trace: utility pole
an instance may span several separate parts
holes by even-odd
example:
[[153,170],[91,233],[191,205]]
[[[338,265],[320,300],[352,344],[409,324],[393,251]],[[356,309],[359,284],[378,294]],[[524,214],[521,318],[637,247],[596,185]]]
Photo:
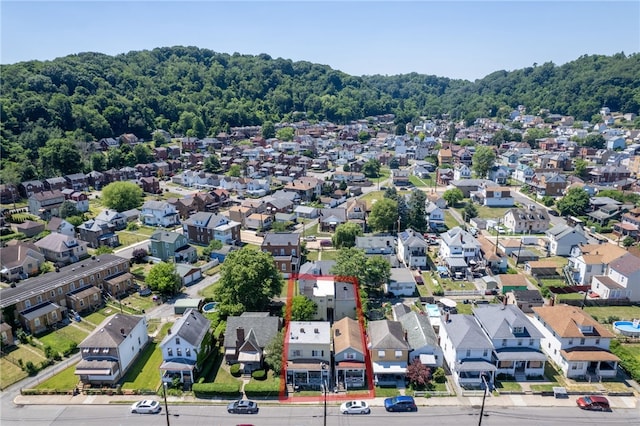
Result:
[[165,382],[163,382],[163,393],[164,397],[165,413],[166,420],[167,426],[170,426],[170,423],[168,410],[167,397],[166,392],[167,394],[167,383]]
[[478,426],[481,426],[484,413],[485,402],[489,385],[486,379],[487,374],[483,372],[480,376],[482,380],[484,387],[483,397],[479,419]]

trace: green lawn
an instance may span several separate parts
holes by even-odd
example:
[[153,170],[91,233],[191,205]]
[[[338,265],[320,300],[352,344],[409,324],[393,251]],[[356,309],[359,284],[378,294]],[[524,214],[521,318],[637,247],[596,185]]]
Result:
[[133,294],[121,300],[122,304],[126,307],[130,307],[139,311],[145,310],[145,311],[155,306],[155,302],[153,300],[151,296],[141,296],[137,293],[133,293]]
[[450,229],[460,225],[460,224],[453,216],[450,212],[446,211],[445,212],[445,224],[448,229]]
[[208,286],[200,290],[199,290],[198,294],[202,297],[205,298],[214,299],[214,284],[212,284]]
[[78,384],[79,380],[78,376],[74,375],[76,364],[74,364],[59,373],[44,381],[38,384],[35,388],[38,389],[48,389],[67,390],[71,390]]
[[9,386],[27,377],[29,375],[24,371],[17,365],[9,361],[3,356],[0,360],[0,389],[4,389]]
[[83,329],[70,325],[65,327],[49,333],[49,334],[38,337],[38,340],[45,346],[49,346],[56,352],[62,354],[70,349],[75,344],[76,346],[88,336],[89,332]]
[[100,310],[88,315],[82,319],[82,320],[87,322],[91,324],[96,327],[100,325],[107,317],[109,315],[107,315],[102,311],[104,310]]
[[375,397],[393,397],[399,395],[400,395],[399,391],[396,387],[390,388],[376,386],[375,389]]
[[319,253],[319,254],[318,260],[336,260],[338,256],[339,252],[339,250],[328,250],[322,249]]
[[[502,218],[504,215],[510,208],[500,207],[489,207],[476,204],[475,206],[478,212],[478,217],[485,219],[498,218]],[[463,209],[459,209],[460,214],[463,215]]]
[[139,356],[135,362],[129,369],[123,380],[122,389],[141,389],[156,390],[160,385],[161,380],[159,368],[163,361],[161,351],[156,342],[150,342]]
[[[612,317],[616,317],[622,320],[631,320],[636,318],[640,318],[640,306],[621,306],[599,307],[590,307],[585,307],[585,311],[590,315],[602,322],[607,318]],[[639,360],[640,358],[640,345],[636,345]]]
[[418,177],[414,175],[409,175],[409,180],[414,186],[419,187],[432,187],[433,185],[433,181],[431,178],[423,179]]
[[369,209],[372,205],[374,200],[379,200],[383,199],[384,191],[372,191],[367,194],[360,197],[360,199],[366,202]]
[[306,257],[308,261],[316,261],[318,260],[319,252],[318,250],[310,250],[307,255]]
[[518,392],[522,390],[522,388],[518,382],[512,381],[498,381],[495,383],[496,389],[499,392],[503,392],[512,391]]

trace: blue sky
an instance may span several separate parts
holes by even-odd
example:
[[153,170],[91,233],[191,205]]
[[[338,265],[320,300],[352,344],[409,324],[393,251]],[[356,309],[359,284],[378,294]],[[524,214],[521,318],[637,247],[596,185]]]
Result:
[[224,53],[260,54],[324,64],[352,75],[418,73],[473,80],[498,70],[512,70],[551,61],[560,65],[586,54],[636,53],[640,51],[640,0],[614,1],[396,1],[237,1],[229,2],[205,0],[188,2],[153,0],[135,2],[94,0],[58,1],[0,1],[0,63],[5,64],[35,59],[44,60],[86,51],[114,54],[165,46],[185,45],[201,47]]

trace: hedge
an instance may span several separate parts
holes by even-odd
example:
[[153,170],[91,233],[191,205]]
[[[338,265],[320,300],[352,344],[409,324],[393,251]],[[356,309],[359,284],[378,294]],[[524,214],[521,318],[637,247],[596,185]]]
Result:
[[234,364],[233,363],[230,367],[230,374],[234,377],[238,377],[241,375],[240,368],[240,364],[238,363]]
[[267,381],[263,382],[253,382],[247,383],[244,387],[244,391],[247,397],[262,397],[277,396],[280,390],[278,381]]
[[621,359],[620,364],[623,369],[636,381],[640,380],[640,363],[631,352],[624,347],[618,340],[614,339],[611,341],[610,348],[611,352],[613,353]]
[[202,396],[211,396],[234,397],[239,397],[241,383],[196,383],[192,385],[192,390],[197,397]]
[[264,370],[254,370],[251,375],[253,379],[258,380],[265,380],[267,376],[266,371]]

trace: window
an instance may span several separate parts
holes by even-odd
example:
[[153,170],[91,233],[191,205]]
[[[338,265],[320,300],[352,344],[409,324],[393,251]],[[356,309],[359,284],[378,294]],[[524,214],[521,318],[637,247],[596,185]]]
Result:
[[57,312],[55,311],[54,310],[51,314],[52,321],[53,320],[57,320],[58,316],[57,317]]
[[580,341],[580,345],[584,345],[585,343],[585,338],[581,338]]
[[37,302],[40,303],[42,302],[42,297],[43,296],[39,295],[37,297]]
[[172,348],[168,348],[167,350],[167,354],[170,358],[171,357],[173,356],[173,352]]
[[595,340],[595,344],[598,345],[600,344],[600,338],[598,338]]
[[98,293],[95,293],[93,296],[94,301],[98,301],[99,297]]
[[187,357],[191,357],[191,349],[189,348],[187,348],[185,352],[185,353]]
[[282,265],[282,271],[286,271],[286,265],[284,262]]
[[300,350],[293,350],[293,355],[294,357],[298,357],[302,356],[302,354]]
[[385,356],[385,351],[383,350],[379,350],[378,353],[378,358],[384,358]]
[[345,354],[345,359],[350,360],[355,360],[356,358],[356,354],[354,352],[350,352]]
[[533,346],[534,344],[534,339],[530,339],[529,342],[529,346]]
[[79,304],[81,307],[84,306],[84,300],[80,300],[80,303]]
[[181,348],[177,348],[177,356],[180,357],[182,356],[182,352]]
[[573,339],[569,339],[569,340],[568,344],[571,345],[573,345]]
[[64,288],[60,287],[58,289],[58,294],[61,295],[63,294],[63,289]]
[[518,346],[522,346],[523,342],[522,339],[518,339],[517,344]]
[[51,298],[55,297],[55,292],[53,289],[50,293],[50,297],[53,297]]
[[471,355],[471,350],[467,350],[466,353],[466,357],[470,357]]
[[488,356],[488,351],[486,348],[483,352],[483,356],[486,357]]
[[180,339],[178,336],[175,340],[176,345],[179,345],[180,343]]
[[35,327],[39,327],[41,323],[39,318],[35,318],[34,321],[34,325]]
[[502,345],[504,348],[507,344],[507,339],[502,339]]
[[25,308],[29,308],[31,307],[31,303],[30,300],[25,300]]

